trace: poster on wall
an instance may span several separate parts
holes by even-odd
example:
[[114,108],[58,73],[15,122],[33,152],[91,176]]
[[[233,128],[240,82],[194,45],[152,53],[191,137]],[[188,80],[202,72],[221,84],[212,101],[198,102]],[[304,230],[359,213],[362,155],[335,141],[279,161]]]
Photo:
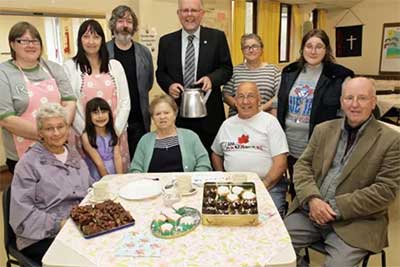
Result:
[[149,49],[152,54],[153,57],[157,56],[156,55],[157,45],[156,40],[157,42],[157,31],[155,27],[151,27],[147,26],[144,28],[140,29],[139,41]]
[[362,29],[363,25],[357,25],[355,26],[336,27],[336,57],[354,57],[362,55]]
[[382,40],[381,45],[380,65],[379,74],[396,74],[400,75],[400,23],[385,23],[383,26]]

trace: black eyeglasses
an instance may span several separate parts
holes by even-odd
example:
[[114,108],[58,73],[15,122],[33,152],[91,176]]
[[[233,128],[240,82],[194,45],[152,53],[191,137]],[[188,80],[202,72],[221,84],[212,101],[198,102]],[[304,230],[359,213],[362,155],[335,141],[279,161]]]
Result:
[[25,46],[30,44],[35,45],[40,45],[40,41],[37,39],[31,39],[33,40],[25,39],[16,39],[15,41],[20,44]]

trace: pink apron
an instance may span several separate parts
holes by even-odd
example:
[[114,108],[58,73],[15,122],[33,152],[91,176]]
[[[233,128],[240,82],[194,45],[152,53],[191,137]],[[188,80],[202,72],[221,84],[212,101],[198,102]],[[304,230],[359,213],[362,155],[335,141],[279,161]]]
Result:
[[[89,75],[85,73],[83,76],[83,83],[81,89],[81,98],[80,100],[84,111],[88,101],[95,97],[100,97],[106,100],[111,107],[113,114],[114,123],[115,121],[118,102],[115,83],[112,76],[108,73],[95,74]],[[120,137],[120,146],[123,165],[123,172],[126,173],[129,167],[130,163],[130,159],[128,143],[127,138],[127,131],[125,130]],[[76,138],[74,142],[81,142],[80,138]],[[81,146],[80,144],[77,146]]]
[[[21,72],[26,84],[26,93],[29,95],[28,106],[24,112],[19,116],[23,119],[29,122],[36,124],[36,115],[39,108],[42,104],[50,102],[60,103],[61,99],[57,84],[55,80],[46,69],[40,65],[40,67],[49,75],[49,79],[44,80],[37,82],[31,82],[26,76],[20,67],[18,66]],[[36,140],[27,139],[21,136],[13,135],[15,145],[19,159],[22,155]]]

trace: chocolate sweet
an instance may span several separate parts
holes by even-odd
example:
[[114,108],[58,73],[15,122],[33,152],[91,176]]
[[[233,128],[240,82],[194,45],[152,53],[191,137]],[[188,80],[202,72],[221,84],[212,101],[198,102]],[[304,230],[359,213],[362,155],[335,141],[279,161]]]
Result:
[[244,184],[240,186],[232,184],[219,185],[217,184],[208,184],[204,187],[203,200],[203,213],[208,214],[236,215],[245,214],[257,214],[257,202],[255,193],[254,189],[254,185],[250,185]]
[[113,229],[117,227],[125,225],[134,222],[134,220],[130,214],[124,209],[120,203],[116,203],[110,200],[108,200],[93,206],[92,205],[78,206],[74,206],[71,211],[71,217],[80,228],[84,235],[91,235]]

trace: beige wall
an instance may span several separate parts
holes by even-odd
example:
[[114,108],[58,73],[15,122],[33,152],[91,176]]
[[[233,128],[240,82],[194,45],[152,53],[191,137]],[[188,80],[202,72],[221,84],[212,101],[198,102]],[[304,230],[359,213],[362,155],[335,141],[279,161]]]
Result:
[[[362,57],[357,57],[337,58],[337,62],[355,71],[356,74],[360,74],[379,75],[379,66],[381,46],[382,30],[384,23],[400,22],[400,0],[365,0],[352,8],[352,10],[360,19],[364,25],[363,30]],[[327,32],[334,47],[335,39],[335,26],[342,17],[346,11],[344,10],[328,10],[327,17]],[[338,25],[343,26],[358,25],[361,23],[349,12]]]

